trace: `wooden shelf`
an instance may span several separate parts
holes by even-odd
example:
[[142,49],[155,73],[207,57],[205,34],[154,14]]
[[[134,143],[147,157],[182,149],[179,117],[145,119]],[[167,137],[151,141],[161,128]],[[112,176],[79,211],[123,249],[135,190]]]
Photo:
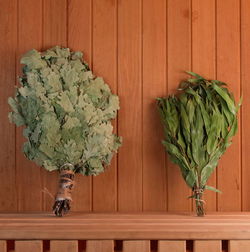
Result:
[[196,217],[191,214],[152,213],[134,214],[105,214],[73,213],[62,218],[54,217],[52,214],[38,213],[33,214],[0,214],[0,239],[4,240],[11,239],[19,240],[17,239],[63,240],[67,239],[82,240],[100,239],[125,240],[138,240],[142,239],[151,240],[173,239],[184,240],[200,240],[204,239],[209,240],[215,240],[250,239],[250,213],[214,213],[209,214],[205,217]]

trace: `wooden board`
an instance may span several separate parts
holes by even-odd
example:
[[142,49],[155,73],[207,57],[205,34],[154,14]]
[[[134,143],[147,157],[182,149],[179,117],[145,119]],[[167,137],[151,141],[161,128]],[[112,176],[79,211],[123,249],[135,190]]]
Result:
[[[41,168],[37,166],[34,162],[28,160],[24,155],[22,151],[22,144],[28,140],[23,137],[23,127],[17,129],[16,134],[16,169],[17,181],[18,203],[18,211],[42,211],[42,185]],[[33,48],[40,51],[42,47],[42,0],[35,1],[31,0],[20,0],[18,6],[18,15],[19,19],[18,26],[18,39],[17,58],[16,71],[19,76],[21,76],[23,67],[20,63],[20,59],[22,55]]]
[[23,241],[15,241],[15,252],[43,252],[43,241],[38,241],[27,240]]
[[78,241],[72,240],[62,241],[64,240],[54,240],[50,241],[50,252],[78,252]]
[[[103,77],[105,81],[110,87],[115,94],[117,94],[117,23],[117,2],[113,0],[111,1],[95,0],[93,3],[93,70],[95,75]],[[106,169],[105,173],[93,178],[93,211],[116,211],[117,207],[117,155],[114,155],[110,166]],[[113,121],[114,128],[114,132],[117,132],[117,121]]]
[[148,211],[166,210],[167,205],[166,184],[166,173],[167,169],[166,164],[166,157],[164,148],[161,144],[161,140],[164,138],[163,133],[163,128],[161,124],[159,115],[156,104],[156,97],[160,97],[165,96],[167,87],[166,82],[166,0],[161,0],[157,1],[151,0],[143,1],[143,63],[143,112],[143,158],[143,210]]
[[123,146],[119,149],[118,160],[118,210],[123,211],[142,211],[142,78],[141,74],[142,64],[141,60],[142,56],[142,39],[141,8],[141,1],[127,0],[125,1],[118,1],[118,92],[120,99],[120,104],[121,108],[119,113],[118,124],[118,134],[123,137]]
[[248,80],[249,71],[250,67],[250,47],[249,43],[250,37],[250,2],[247,0],[242,0],[241,3],[241,77],[242,93],[245,98],[244,99],[243,104],[241,108],[242,122],[241,128],[242,132],[242,182],[242,210],[246,211],[250,211],[250,202],[249,198],[250,192],[250,182],[249,184],[250,174],[249,166],[250,160],[250,147],[248,139],[250,138],[249,126],[250,122],[250,113],[249,115],[250,107],[250,100],[246,98],[250,96],[250,88]]
[[250,241],[248,240],[230,240],[229,243],[229,252],[249,252],[250,250]]
[[[233,213],[223,214],[211,214],[203,218],[200,218],[186,214],[143,214],[76,214],[67,216],[63,218],[57,218],[50,214],[0,214],[0,239],[19,240],[27,239],[44,240],[111,240],[215,240],[246,239],[250,240],[250,217],[249,213],[237,214]],[[73,241],[68,244],[77,244]],[[130,243],[128,242],[128,248]]]
[[[92,4],[92,0],[69,0],[68,3],[68,47],[73,50],[79,50],[83,52],[83,57],[86,62],[92,67]],[[72,208],[73,211],[92,211],[92,177],[85,177],[80,174],[77,174],[75,187],[72,194],[73,199]]]
[[194,241],[194,252],[222,252],[222,241],[218,240],[201,240],[197,241],[198,240]]
[[186,252],[186,241],[169,240],[168,241],[164,240],[159,240],[158,243],[158,251],[161,252],[166,252],[170,251],[179,252]]
[[0,251],[3,252],[7,252],[7,242],[4,240],[0,240]]
[[133,252],[137,251],[144,252],[150,252],[150,241],[142,240],[137,240],[135,241],[123,241],[123,252]]
[[[240,80],[240,11],[240,2],[237,0],[228,0],[227,2],[223,1],[217,1],[217,78],[227,83],[229,88],[234,94],[237,101],[239,100],[241,87]],[[240,121],[241,115],[239,115],[239,129],[237,134],[233,139],[233,143],[226,152],[219,162],[218,171],[218,187],[223,193],[218,196],[218,211],[241,211],[241,134],[241,123]]]
[[[210,79],[216,79],[216,41],[215,32],[216,28],[215,23],[216,22],[215,15],[215,0],[209,0],[205,1],[193,0],[192,3],[192,71],[199,74],[204,77]],[[204,199],[206,202],[205,206],[207,211],[216,211],[216,193],[211,191],[207,190],[204,195]],[[209,179],[208,184],[216,188],[216,170]]]
[[2,180],[1,179],[0,202],[0,207],[1,211],[17,211],[16,182],[15,166],[16,162],[15,157],[15,128],[14,124],[10,124],[8,118],[8,113],[10,109],[7,103],[8,97],[14,95],[14,88],[16,80],[16,76],[15,65],[16,61],[15,54],[16,56],[17,36],[17,0],[12,0],[8,1],[2,0],[0,2],[1,9],[0,22],[0,78],[1,88],[0,111],[1,122],[0,129],[0,137],[2,145],[0,151],[0,173]]
[[[168,95],[175,93],[179,85],[180,80],[188,77],[183,71],[191,69],[191,0],[169,0],[168,3],[168,59]],[[168,173],[167,171],[168,177],[167,181],[168,189],[168,211],[184,211],[191,210],[191,201],[186,198],[191,195],[191,191],[189,190],[182,177],[178,166],[173,164],[168,158]]]
[[86,244],[86,252],[114,252],[114,241],[112,240],[88,240]]
[[[56,0],[52,1],[48,0],[44,0],[43,3],[43,49],[47,49],[53,46],[59,45],[60,46],[67,46],[67,0]],[[43,182],[44,187],[53,195],[55,195],[57,190],[58,184],[58,171],[53,172],[49,172],[44,170],[42,172],[44,181]],[[44,198],[44,210],[51,210],[54,202],[54,199],[49,196],[45,194],[43,200]]]

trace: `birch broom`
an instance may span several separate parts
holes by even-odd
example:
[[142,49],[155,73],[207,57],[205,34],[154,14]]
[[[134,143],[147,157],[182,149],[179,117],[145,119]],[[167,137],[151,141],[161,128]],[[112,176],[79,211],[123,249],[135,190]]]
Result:
[[197,216],[204,216],[204,209],[203,192],[207,189],[219,192],[219,190],[207,185],[207,181],[217,165],[219,160],[226,150],[232,144],[232,137],[236,134],[237,128],[237,114],[240,104],[236,105],[233,95],[228,90],[225,86],[226,84],[216,80],[207,80],[199,75],[192,72],[186,72],[194,77],[180,83],[180,94],[169,96],[165,98],[158,98],[158,105],[163,125],[164,125],[165,139],[163,143],[171,160],[180,167],[181,174],[187,184],[192,190],[192,194],[191,198],[194,198],[196,205],[196,210]]
[[71,194],[75,174],[80,173],[86,176],[93,175],[97,175],[104,171],[104,167],[110,163],[114,152],[116,152],[121,143],[121,138],[112,133],[113,129],[111,122],[116,116],[119,105],[119,101],[118,96],[112,94],[108,85],[104,83],[103,79],[93,75],[87,64],[83,61],[81,52],[72,52],[67,48],[61,48],[57,46],[41,53],[35,50],[28,51],[21,59],[21,63],[24,64],[23,71],[23,75],[19,78],[20,86],[16,88],[16,96],[8,98],[8,102],[12,109],[8,118],[18,126],[24,125],[23,135],[28,139],[23,146],[23,152],[28,159],[35,161],[38,165],[43,167],[48,171],[59,170],[59,187],[55,199],[53,210],[56,216],[61,216],[70,210]]

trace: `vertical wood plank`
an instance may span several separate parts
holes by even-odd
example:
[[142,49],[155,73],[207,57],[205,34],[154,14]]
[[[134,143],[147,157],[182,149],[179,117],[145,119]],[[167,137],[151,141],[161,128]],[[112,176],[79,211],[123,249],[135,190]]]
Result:
[[[217,1],[217,78],[222,81],[227,83],[229,88],[234,95],[237,101],[239,100],[241,86],[240,79],[240,2],[237,0],[229,0],[227,1]],[[233,139],[233,143],[223,156],[219,163],[218,170],[218,187],[223,193],[218,196],[218,211],[241,211],[241,144],[240,138],[241,132],[240,114],[239,116],[239,129],[237,134]]]
[[222,250],[222,245],[221,240],[197,240],[195,241],[194,242],[194,252],[221,252]]
[[[44,0],[43,3],[43,46],[44,50],[56,45],[63,46],[67,46],[67,9],[66,0],[54,0],[52,1],[48,0]],[[43,169],[44,186],[54,195],[56,194],[56,190],[58,185],[58,172],[48,172]],[[54,199],[50,198],[48,195],[44,195],[44,210],[50,211],[52,207]]]
[[51,241],[50,242],[50,252],[78,252],[78,241],[76,240],[66,240],[68,241],[62,240],[53,240]]
[[121,105],[118,122],[118,132],[123,138],[123,146],[119,149],[118,160],[119,167],[118,174],[118,209],[121,211],[138,211],[142,210],[142,93],[141,72],[142,64],[141,59],[142,55],[141,34],[141,1],[128,0],[124,1],[118,1],[118,93],[120,97]]
[[158,243],[158,251],[161,252],[172,252],[170,251],[179,252],[186,252],[186,241],[170,240],[159,240]]
[[[28,140],[23,137],[23,128],[17,128],[16,145],[16,165],[18,201],[18,211],[42,211],[42,191],[41,172],[41,168],[37,166],[34,162],[29,161],[24,155],[22,151],[22,144]],[[20,57],[26,52],[34,48],[41,51],[42,43],[42,0],[32,1],[34,0],[19,0],[18,17],[19,17],[18,24],[18,45],[17,52],[18,50],[17,61],[17,68],[16,70],[18,75],[22,75],[22,67],[24,67],[20,65]]]
[[43,252],[43,241],[38,241],[40,240],[34,241],[35,240],[28,241],[30,240],[26,240],[24,241],[15,241],[15,252]]
[[250,251],[250,241],[248,240],[230,240],[229,243],[229,252],[246,252]]
[[4,240],[0,240],[0,252],[7,252],[7,242]]
[[44,16],[43,21],[43,45],[44,49],[47,49],[53,46],[59,45],[60,46],[67,46],[67,0],[43,0],[43,12]]
[[123,244],[123,252],[133,252],[137,251],[144,252],[150,252],[150,241],[148,240],[132,240],[134,241],[130,240],[132,241],[124,241]]
[[[68,3],[68,46],[73,50],[79,50],[83,52],[83,56],[84,60],[88,62],[89,66],[93,65],[92,64],[92,0],[69,0]],[[85,177],[80,174],[76,174],[76,185],[73,191],[72,196],[75,200],[72,204],[72,211],[90,211],[92,208],[92,177]]]
[[166,159],[164,147],[161,145],[161,141],[164,137],[159,115],[156,104],[156,97],[166,96],[166,0],[161,0],[157,1],[151,0],[145,0],[143,3],[143,123],[143,210],[149,211],[166,210],[167,199],[166,196],[166,166],[165,159]]
[[16,83],[16,73],[15,68],[16,58],[17,32],[17,0],[12,0],[8,1],[2,0],[0,2],[1,9],[0,22],[0,78],[1,88],[0,111],[1,122],[0,127],[0,138],[3,146],[0,149],[0,175],[2,179],[1,181],[0,200],[0,211],[17,211],[16,185],[15,164],[15,128],[14,124],[10,124],[8,118],[8,113],[10,109],[7,103],[8,96],[13,96],[14,92],[14,87]]
[[250,37],[250,2],[247,0],[242,0],[241,3],[241,67],[241,71],[242,81],[241,79],[242,87],[242,93],[244,98],[243,105],[241,108],[242,122],[242,156],[242,205],[243,211],[250,211],[250,203],[249,199],[250,191],[250,182],[249,184],[250,172],[249,168],[250,160],[250,145],[249,141],[250,137],[249,127],[250,123],[250,100],[247,98],[250,97],[249,75],[250,63],[250,43],[249,45]]
[[[192,71],[201,75],[209,79],[216,79],[216,50],[215,46],[216,42],[215,37],[216,34],[215,29],[215,0],[200,1],[198,0],[192,0]],[[206,211],[216,211],[216,193],[207,190],[205,193],[204,198],[206,202]],[[214,172],[210,178],[208,184],[216,188],[216,172]]]
[[[191,0],[169,0],[168,3],[168,90],[169,94],[175,93],[180,81],[188,76],[183,71],[191,69]],[[168,211],[186,211],[191,210],[191,200],[187,200],[187,198],[191,193],[184,181],[182,177],[178,166],[174,165],[169,159],[167,164],[168,168],[167,175],[168,173]]]
[[114,252],[114,241],[112,240],[88,240],[86,244],[86,252]]
[[[117,1],[115,0],[110,1],[94,0],[93,3],[93,70],[95,75],[103,77],[114,93],[117,93]],[[115,211],[117,208],[117,157],[115,154],[110,165],[103,174],[93,178],[93,211]],[[118,131],[116,125],[117,121],[113,122],[114,132]]]

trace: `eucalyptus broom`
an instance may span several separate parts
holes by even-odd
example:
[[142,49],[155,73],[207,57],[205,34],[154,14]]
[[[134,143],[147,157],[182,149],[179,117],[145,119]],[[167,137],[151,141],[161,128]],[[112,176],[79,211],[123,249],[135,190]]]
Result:
[[59,170],[59,187],[55,199],[53,210],[57,216],[61,216],[70,210],[71,194],[75,174],[80,173],[86,176],[93,175],[97,175],[104,171],[105,166],[109,164],[114,152],[116,152],[121,143],[121,139],[112,133],[113,129],[111,122],[116,116],[119,105],[119,101],[118,97],[112,93],[108,85],[104,82],[102,78],[94,76],[86,62],[82,61],[82,52],[73,52],[66,48],[61,48],[57,46],[41,53],[35,50],[28,51],[21,59],[21,63],[24,64],[23,71],[23,75],[19,78],[20,86],[16,88],[16,92],[14,98],[10,97],[8,101],[13,111],[9,113],[9,120],[19,126],[24,125],[23,134],[27,139],[23,146],[23,152],[28,159],[35,161],[38,165],[43,167],[48,171]]
[[191,198],[194,198],[196,205],[196,212],[198,216],[204,216],[204,206],[203,195],[205,188],[219,193],[219,190],[207,185],[207,181],[217,165],[219,160],[229,146],[232,142],[232,137],[236,134],[237,128],[237,114],[240,104],[236,105],[233,95],[228,90],[225,83],[215,80],[208,80],[199,75],[192,72],[186,72],[194,77],[181,82],[179,89],[180,93],[176,95],[172,95],[165,98],[158,98],[158,105],[163,125],[164,125],[165,139],[163,143],[171,160],[180,167],[181,174],[187,184],[192,190],[192,194]]

